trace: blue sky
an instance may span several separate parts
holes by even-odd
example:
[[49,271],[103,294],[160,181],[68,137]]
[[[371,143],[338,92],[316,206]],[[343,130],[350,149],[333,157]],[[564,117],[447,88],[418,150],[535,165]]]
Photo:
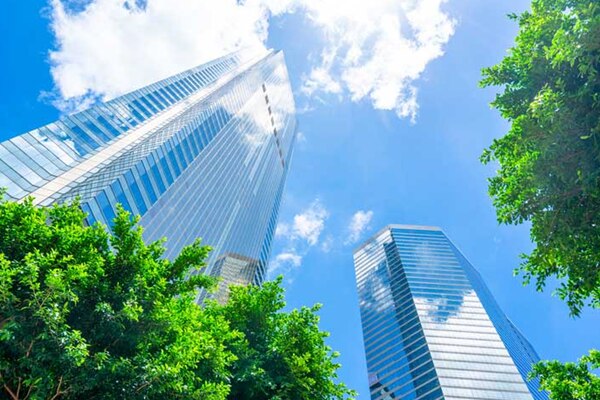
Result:
[[[150,7],[138,9],[133,17],[120,13],[105,27],[112,0],[71,0],[68,6],[82,10],[90,4],[105,13],[79,23],[74,12],[60,18],[45,0],[7,0],[0,18],[0,141],[59,118],[60,112],[82,106],[92,96],[111,96],[149,79],[157,79],[191,66],[196,60],[212,57],[241,43],[284,50],[297,102],[300,139],[296,145],[280,216],[280,229],[272,251],[274,273],[285,272],[289,307],[322,303],[322,327],[332,333],[328,343],[342,353],[340,377],[367,398],[368,387],[352,261],[352,248],[390,222],[440,226],[480,272],[505,312],[532,343],[542,357],[573,361],[593,347],[598,347],[599,312],[586,310],[580,319],[569,319],[567,307],[548,292],[539,294],[511,274],[520,261],[518,254],[532,250],[527,226],[498,226],[487,190],[486,178],[493,174],[494,166],[483,167],[477,160],[483,148],[506,131],[508,126],[488,104],[495,90],[477,88],[481,68],[498,62],[512,43],[517,26],[505,17],[508,12],[525,10],[527,1],[493,2],[484,0],[426,1],[432,6],[414,18],[430,40],[439,42],[431,48],[417,45],[417,51],[398,49],[401,58],[372,53],[348,62],[353,42],[363,51],[380,44],[383,50],[392,49],[417,30],[384,30],[389,1],[373,1],[373,15],[363,16],[358,2],[348,1],[348,10],[339,10],[345,19],[297,0],[277,2],[242,10],[229,0],[211,16],[203,15],[201,7],[186,10],[187,0],[172,0],[180,9],[164,15]],[[156,25],[171,18],[182,19],[178,27]],[[449,19],[432,25],[428,23],[441,15]],[[213,23],[230,15],[229,25]],[[266,9],[274,16],[269,19],[259,11]],[[410,19],[399,13],[401,23]],[[144,12],[160,17],[151,20]],[[361,28],[371,36],[360,36]]]

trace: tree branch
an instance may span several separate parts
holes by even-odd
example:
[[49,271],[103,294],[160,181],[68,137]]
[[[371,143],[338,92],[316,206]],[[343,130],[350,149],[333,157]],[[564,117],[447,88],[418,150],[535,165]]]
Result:
[[19,376],[18,383],[16,394],[16,397],[18,400],[20,393],[22,381],[22,378],[20,377]]
[[12,390],[5,384],[4,383],[4,388],[9,394],[13,400],[18,400],[18,398]]
[[64,393],[60,391],[60,390],[62,383],[63,378],[64,377],[60,376],[58,386],[55,395],[49,400],[55,400],[59,396]]
[[34,388],[34,385],[30,385],[26,395],[23,399],[23,400],[27,400],[29,397],[33,388]]
[[33,341],[31,341],[29,346],[26,352],[25,358],[26,357],[28,358],[30,356],[32,348],[34,343],[34,339],[31,340]]

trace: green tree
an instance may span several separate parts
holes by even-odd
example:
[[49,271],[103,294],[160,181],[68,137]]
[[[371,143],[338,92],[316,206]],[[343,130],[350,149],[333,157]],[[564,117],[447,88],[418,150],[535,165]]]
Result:
[[324,341],[328,334],[318,328],[319,318],[316,314],[321,306],[305,307],[287,312],[281,311],[285,306],[281,285],[282,277],[275,281],[266,283],[262,286],[232,287],[228,304],[222,305],[212,302],[207,306],[207,312],[217,318],[225,318],[234,330],[243,334],[241,338],[235,337],[227,346],[237,357],[232,366],[232,373],[230,399],[274,400],[295,399],[325,400],[330,399],[343,399],[356,394],[342,383],[336,383],[336,372],[340,365],[333,360],[340,355],[329,348]]
[[600,368],[600,351],[596,350],[591,350],[589,355],[581,358],[578,363],[568,363],[562,364],[557,361],[547,361],[541,362],[534,366],[533,370],[530,374],[530,378],[539,378],[541,389],[549,391],[551,400],[600,400],[600,378],[589,371],[591,366],[592,370]]
[[123,209],[119,209],[111,236],[101,225],[86,227],[83,222],[84,215],[76,204],[37,208],[29,198],[22,203],[0,201],[0,382],[5,396],[12,399],[89,399],[184,398],[225,399],[228,392],[229,365],[236,358],[224,345],[239,335],[230,330],[223,316],[205,313],[193,302],[196,288],[212,286],[211,278],[191,273],[203,267],[203,261],[209,249],[198,242],[185,248],[173,263],[161,257],[164,250],[161,241],[145,245],[142,239],[142,231]]
[[531,221],[531,236],[536,246],[532,253],[524,256],[523,265],[516,271],[522,274],[526,284],[535,279],[538,290],[542,291],[548,278],[557,278],[560,283],[557,293],[568,305],[572,315],[578,315],[586,304],[600,308],[600,3],[596,0],[533,0],[531,10],[511,17],[518,22],[520,28],[515,45],[499,64],[483,70],[482,86],[503,86],[503,92],[497,95],[492,104],[511,124],[509,132],[503,137],[495,140],[480,158],[485,164],[496,160],[500,166],[496,176],[489,179],[489,190],[495,205],[499,222],[511,225]]
[[340,399],[354,393],[335,381],[339,365],[333,362],[337,354],[324,344],[325,333],[318,329],[318,306],[285,312],[280,279],[263,287],[233,288],[228,305],[210,304],[204,309],[194,303],[197,288],[214,288],[214,279],[198,273],[210,249],[198,241],[184,249],[173,262],[163,258],[164,248],[161,240],[147,245],[142,241],[142,228],[120,206],[111,234],[101,225],[85,226],[83,213],[77,204],[38,208],[28,199],[21,203],[3,201],[0,195],[0,394],[9,399],[152,399],[178,398],[214,400],[239,399]]

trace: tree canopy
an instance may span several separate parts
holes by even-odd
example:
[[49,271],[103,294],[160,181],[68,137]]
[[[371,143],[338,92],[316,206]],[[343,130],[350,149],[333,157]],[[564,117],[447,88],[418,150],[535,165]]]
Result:
[[85,226],[83,213],[77,204],[38,208],[28,199],[21,203],[0,200],[0,389],[5,397],[13,399],[145,399],[188,398],[213,400],[262,398],[341,399],[353,393],[342,384],[334,383],[338,366],[332,361],[337,355],[324,345],[325,333],[318,329],[317,307],[285,312],[280,281],[259,287],[233,289],[231,303],[203,308],[194,303],[197,288],[213,288],[214,279],[200,273],[210,248],[197,241],[185,248],[173,262],[163,258],[163,241],[145,244],[138,221],[120,207],[111,234],[101,225]]
[[578,363],[574,363],[570,362],[563,364],[557,361],[546,361],[536,364],[531,372],[530,378],[540,378],[540,388],[549,391],[551,400],[596,400],[600,399],[600,378],[592,373],[589,369],[596,370],[600,368],[600,351],[596,350],[592,350],[588,355],[581,358]]
[[29,199],[21,204],[9,202],[0,203],[0,372],[4,390],[12,399],[81,398],[163,398],[167,395],[195,398],[220,399],[228,393],[227,368],[235,356],[225,348],[225,341],[235,335],[221,317],[205,314],[193,302],[196,287],[210,287],[211,279],[203,275],[190,275],[189,271],[201,268],[208,249],[197,242],[185,248],[174,262],[161,258],[164,250],[161,243],[143,244],[141,228],[133,226],[138,222],[121,209],[115,221],[112,236],[100,225],[86,227],[83,222],[84,215],[76,205],[37,209]]
[[572,315],[578,315],[584,306],[600,307],[600,3],[596,0],[533,0],[530,11],[509,16],[518,22],[520,29],[514,46],[499,64],[483,70],[482,86],[503,86],[503,92],[497,95],[492,104],[511,124],[509,133],[493,142],[480,158],[485,164],[496,160],[500,166],[496,176],[489,179],[489,191],[495,205],[499,222],[511,225],[531,221],[531,237],[536,246],[532,253],[524,256],[523,264],[517,271],[523,275],[526,284],[535,279],[538,291],[543,289],[548,278],[557,278],[560,283],[557,294],[568,303]]
[[341,399],[348,395],[354,395],[354,391],[349,391],[344,384],[334,382],[333,378],[337,378],[336,370],[341,366],[334,361],[338,354],[330,349],[323,341],[329,334],[319,330],[317,312],[321,306],[306,307],[288,312],[281,312],[285,305],[280,278],[273,282],[266,282],[263,287],[247,286],[232,287],[228,304],[222,305],[214,302],[207,306],[207,311],[216,318],[224,318],[235,331],[244,333],[242,339],[236,338],[230,342],[229,347],[237,357],[232,366],[231,399],[276,400],[299,399],[323,400],[332,398]]

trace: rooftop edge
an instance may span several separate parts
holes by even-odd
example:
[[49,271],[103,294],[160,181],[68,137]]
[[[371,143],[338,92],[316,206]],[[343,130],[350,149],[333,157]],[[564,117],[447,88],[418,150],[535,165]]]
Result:
[[441,227],[433,226],[420,225],[400,224],[388,224],[383,228],[363,242],[362,244],[353,250],[353,255],[359,251],[374,240],[375,238],[379,236],[383,233],[392,229],[420,230],[429,231],[442,231]]

